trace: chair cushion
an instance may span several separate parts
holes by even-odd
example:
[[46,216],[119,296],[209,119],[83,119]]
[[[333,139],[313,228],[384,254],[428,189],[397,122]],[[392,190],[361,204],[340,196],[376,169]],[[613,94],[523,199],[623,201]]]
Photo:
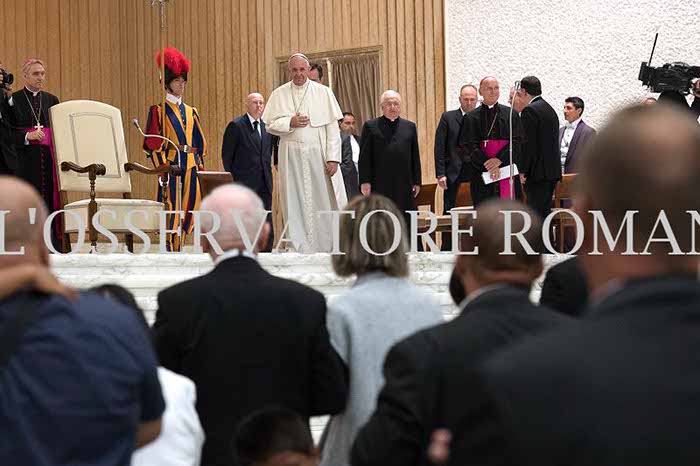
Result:
[[[128,212],[139,210],[147,213],[131,213],[131,222],[133,226],[145,232],[159,231],[160,221],[160,213],[164,208],[163,203],[151,200],[129,199],[114,199],[96,198],[98,212],[102,210],[114,211],[116,216],[106,213],[100,215],[99,224],[114,233],[125,233],[129,232],[125,222]],[[68,204],[64,208],[67,212],[65,218],[66,232],[77,232],[79,227],[76,217],[69,212],[77,214],[82,220],[83,226],[87,232],[87,217],[89,198]]]

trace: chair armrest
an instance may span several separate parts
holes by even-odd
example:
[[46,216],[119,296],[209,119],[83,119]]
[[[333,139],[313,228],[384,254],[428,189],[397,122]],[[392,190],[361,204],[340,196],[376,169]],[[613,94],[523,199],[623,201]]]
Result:
[[160,167],[152,169],[144,166],[140,164],[128,162],[124,164],[124,168],[126,172],[136,171],[137,172],[150,175],[154,175],[169,174],[173,176],[181,176],[182,171],[179,167],[172,165],[164,165]]
[[93,174],[97,176],[104,176],[106,173],[106,169],[105,165],[101,164],[91,164],[84,167],[68,161],[65,161],[60,164],[61,171],[73,171],[79,173],[86,173]]

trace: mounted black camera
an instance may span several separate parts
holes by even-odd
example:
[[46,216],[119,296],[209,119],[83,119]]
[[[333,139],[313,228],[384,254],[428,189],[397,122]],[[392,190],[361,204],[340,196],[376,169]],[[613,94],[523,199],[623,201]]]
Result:
[[657,32],[649,61],[650,62],[642,62],[638,79],[653,92],[658,93],[666,91],[677,91],[685,94],[689,93],[694,80],[700,77],[700,66],[691,66],[685,63],[679,62],[667,63],[660,67],[652,67],[651,63],[658,37]]
[[0,74],[3,78],[3,82],[0,88],[7,87],[13,83],[14,81],[14,75],[1,68],[0,69]]

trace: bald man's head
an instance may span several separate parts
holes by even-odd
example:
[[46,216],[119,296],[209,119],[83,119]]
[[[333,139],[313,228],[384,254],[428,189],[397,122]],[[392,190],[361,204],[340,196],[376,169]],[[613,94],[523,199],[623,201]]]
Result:
[[[541,250],[542,238],[542,221],[532,209],[517,201],[494,199],[481,204],[476,212],[477,216],[471,223],[473,235],[462,235],[461,252],[473,251],[478,246],[478,255],[469,256],[460,254],[454,271],[461,276],[470,274],[483,285],[498,282],[528,285],[541,273],[542,264],[540,255],[528,253],[528,248],[516,239],[512,238],[511,245],[513,254],[504,254],[506,235],[518,233],[523,230],[529,217],[531,223],[529,228],[523,235],[527,243],[532,251]],[[513,212],[509,215],[510,229],[506,230],[507,215],[503,212]],[[524,216],[514,211],[525,212]]]
[[262,95],[258,93],[251,93],[246,97],[245,104],[247,113],[255,120],[260,119],[264,109],[265,103],[264,99]]
[[[637,106],[618,112],[592,143],[587,146],[581,159],[577,184],[577,209],[583,218],[587,210],[602,210],[611,231],[616,232],[627,211],[639,211],[634,218],[634,249],[639,252],[643,250],[653,230],[661,211],[665,213],[681,249],[685,252],[690,251],[691,233],[691,218],[685,211],[700,211],[700,197],[697,190],[700,185],[700,126],[684,112],[661,106]],[[650,250],[664,255],[671,250],[666,243],[656,243]],[[657,230],[655,237],[663,236],[663,230]],[[669,260],[678,262],[676,256],[671,256]]]
[[[232,183],[217,188],[202,201],[200,210],[212,212],[220,219],[220,229],[213,235],[219,245],[224,251],[234,248],[244,249],[243,231],[251,241],[255,239],[261,224],[267,218],[263,203],[254,191],[240,184]],[[214,225],[212,217],[207,214],[202,214],[202,228],[204,232],[212,231]],[[266,243],[269,230],[269,226],[265,224],[259,237],[258,246]],[[239,216],[242,230],[235,221],[234,212]]]
[[479,86],[479,92],[482,96],[484,105],[491,106],[495,104],[499,100],[500,96],[500,86],[498,80],[494,77],[489,76],[482,79]]
[[[0,176],[0,210],[9,212],[4,216],[4,238],[6,251],[18,251],[23,245],[27,251],[31,249],[42,252],[42,257],[46,252],[43,239],[43,226],[47,217],[47,211],[42,199],[32,186],[16,177]],[[33,224],[30,221],[29,209],[35,209],[36,213]],[[0,254],[0,262],[5,257]],[[30,260],[29,254],[25,259]],[[15,258],[19,256],[8,256]]]

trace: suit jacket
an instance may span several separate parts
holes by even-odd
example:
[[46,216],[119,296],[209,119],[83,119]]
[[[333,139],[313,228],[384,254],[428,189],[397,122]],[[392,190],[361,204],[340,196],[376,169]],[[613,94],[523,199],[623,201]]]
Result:
[[[342,160],[340,165],[346,190],[348,200],[355,196],[360,194],[358,173],[352,155],[352,148],[350,136],[344,133],[341,133],[342,147]],[[354,136],[357,142],[358,137]]]
[[421,166],[417,131],[415,123],[398,117],[395,130],[389,142],[385,137],[385,132],[390,122],[384,116],[364,122],[362,133],[359,166],[359,174],[360,184],[371,183],[373,193],[381,194],[394,201],[401,212],[415,209],[415,199],[412,192],[412,185],[421,185]]
[[573,257],[554,266],[547,271],[542,288],[540,300],[540,304],[567,315],[574,317],[580,317],[583,313],[588,303],[588,297],[587,278],[583,270],[577,257]]
[[556,112],[544,99],[538,97],[525,107],[521,113],[521,119],[526,139],[522,147],[521,158],[518,164],[519,170],[526,175],[528,181],[555,181],[561,179],[561,159],[559,141],[559,120]]
[[582,325],[556,332],[501,353],[486,363],[479,373],[481,393],[475,395],[487,401],[481,418],[465,422],[466,437],[474,441],[453,446],[454,464],[492,464],[601,466],[664,465],[691,466],[700,463],[700,432],[697,428],[697,414],[700,410],[700,336],[700,284],[694,274],[687,276],[662,276],[631,281],[590,309]]
[[21,133],[13,131],[8,122],[8,115],[9,107],[4,99],[0,96],[1,101],[0,104],[0,166],[6,174],[13,173],[16,169],[17,160],[16,155],[15,146],[19,145],[24,143],[24,137]]
[[[446,175],[450,184],[453,184],[459,176],[463,162],[459,152],[459,138],[464,118],[461,109],[444,112],[441,117],[435,135],[434,152],[436,179]],[[464,162],[470,163],[469,159]]]
[[208,274],[174,286],[160,293],[158,299],[159,306],[154,327],[155,344],[162,365],[193,380],[197,387],[197,408],[206,436],[201,464],[209,466],[229,466],[235,463],[231,456],[231,440],[238,422],[253,411],[272,404],[289,408],[306,417],[341,412],[347,392],[347,383],[342,362],[331,346],[326,327],[326,303],[322,294],[298,283],[273,276],[267,272],[253,259],[246,257],[225,259]]
[[262,147],[253,140],[253,133],[254,129],[247,114],[243,114],[229,123],[224,134],[222,148],[222,156],[224,169],[232,174],[234,180],[247,186],[258,193],[265,187],[271,194],[273,187],[271,168],[271,161],[273,144],[272,137],[266,130],[266,125],[260,120]]
[[422,331],[396,344],[387,355],[384,366],[385,385],[378,398],[376,411],[357,437],[352,453],[352,466],[408,466],[429,464],[425,455],[431,433],[435,428],[443,427],[456,431],[457,423],[479,414],[479,406],[472,403],[472,390],[470,372],[488,356],[520,340],[571,322],[569,318],[532,304],[529,299],[527,289],[503,286],[486,292],[467,303],[460,315],[451,321]]
[[[577,161],[577,157],[582,151],[585,146],[590,143],[596,134],[596,130],[587,125],[584,121],[580,121],[577,126],[569,146],[569,148],[565,162],[564,173],[575,173],[575,169]],[[561,142],[564,135],[565,127],[559,128],[559,147],[561,147]]]

